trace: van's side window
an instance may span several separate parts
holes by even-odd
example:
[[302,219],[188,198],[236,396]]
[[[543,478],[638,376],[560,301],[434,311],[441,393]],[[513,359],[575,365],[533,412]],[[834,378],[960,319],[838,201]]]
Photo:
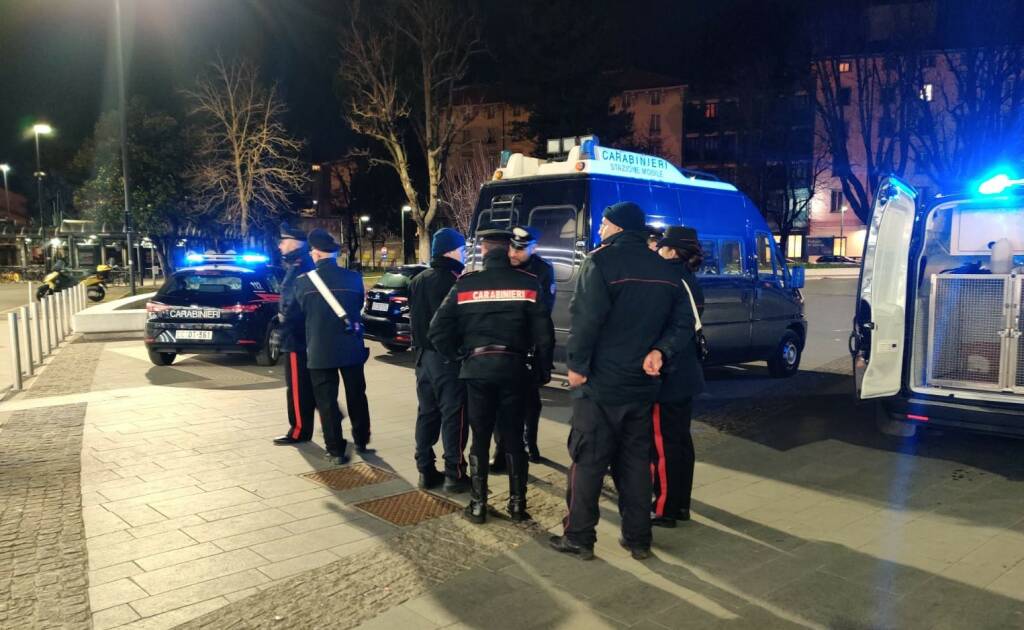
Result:
[[716,241],[712,240],[700,240],[703,257],[703,262],[701,268],[698,272],[698,275],[718,275],[719,271],[718,250]]
[[730,240],[723,240],[721,243],[721,273],[724,275],[744,275],[742,247],[740,241]]
[[556,281],[565,281],[572,277],[575,245],[577,238],[577,229],[576,208],[569,206],[541,206],[535,208],[530,212],[528,224],[538,230],[539,235],[536,253],[553,265]]

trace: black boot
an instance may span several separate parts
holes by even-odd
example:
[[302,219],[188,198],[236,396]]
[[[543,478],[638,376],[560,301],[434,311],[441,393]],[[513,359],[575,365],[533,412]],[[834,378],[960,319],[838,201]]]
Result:
[[506,453],[506,460],[509,471],[509,488],[508,511],[512,522],[523,522],[533,519],[527,512],[527,501],[526,497],[528,473],[528,462],[524,452]]
[[485,524],[487,513],[487,486],[488,464],[486,460],[481,462],[477,456],[469,455],[471,481],[472,487],[470,501],[464,511],[464,515],[467,520],[476,524]]

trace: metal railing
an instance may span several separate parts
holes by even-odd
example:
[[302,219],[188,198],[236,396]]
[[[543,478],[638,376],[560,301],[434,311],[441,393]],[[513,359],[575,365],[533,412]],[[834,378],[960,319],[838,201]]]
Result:
[[86,286],[78,284],[63,291],[48,295],[37,301],[35,299],[33,283],[29,282],[28,287],[29,303],[8,314],[10,342],[12,389],[17,392],[23,389],[24,379],[33,376],[36,370],[42,366],[45,359],[59,347],[61,342],[73,332],[72,316],[87,307]]

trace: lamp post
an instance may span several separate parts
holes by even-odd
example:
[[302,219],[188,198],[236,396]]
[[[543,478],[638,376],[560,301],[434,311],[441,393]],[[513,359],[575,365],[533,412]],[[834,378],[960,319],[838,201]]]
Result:
[[845,256],[846,252],[844,232],[845,220],[845,215],[848,209],[845,205],[841,207],[841,214],[840,237],[841,255]]
[[124,58],[122,36],[122,28],[121,5],[120,0],[115,0],[114,4],[116,25],[116,44],[118,79],[119,118],[121,158],[124,198],[124,227],[129,263],[130,293],[136,295],[136,283],[134,265],[132,257],[132,229],[130,213],[130,186],[127,141],[127,114]]
[[0,172],[2,172],[5,197],[5,207],[9,220],[11,220],[13,225],[13,216],[11,213],[7,176],[8,172],[11,170],[9,164],[3,163],[5,164],[0,164]]
[[401,226],[402,252],[402,264],[408,264],[406,249],[405,222],[406,223],[405,215],[412,210],[411,206],[406,205],[402,207],[400,216]]
[[[41,169],[40,135],[47,135],[51,134],[53,130],[51,126],[45,123],[35,123],[32,128],[35,141],[36,163],[37,169],[34,174],[37,181],[37,208],[39,213],[40,227],[45,229],[45,223],[42,201],[42,181],[45,174]],[[43,252],[44,254],[44,265],[46,270],[49,271],[49,259],[44,242]]]

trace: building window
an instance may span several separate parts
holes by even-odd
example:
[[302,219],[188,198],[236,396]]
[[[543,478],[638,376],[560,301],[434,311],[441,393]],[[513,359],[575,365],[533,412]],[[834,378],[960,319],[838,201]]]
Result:
[[650,105],[657,105],[661,104],[662,100],[662,94],[661,90],[655,90],[650,93]]
[[838,65],[838,69],[840,73],[849,73],[851,70],[851,66],[850,62],[840,62]]
[[701,140],[699,136],[688,136],[685,140],[684,151],[686,161],[701,161]]
[[839,100],[839,104],[842,106],[850,106],[852,99],[852,91],[850,87],[841,87],[838,94]]
[[660,114],[651,114],[649,131],[651,135],[655,135],[660,134],[661,130],[661,118]]
[[496,114],[494,106],[488,106],[487,109],[487,119],[491,119],[495,118],[495,114]]
[[931,102],[933,99],[933,84],[929,83],[924,84],[919,93],[920,99],[927,102]]
[[830,206],[830,213],[841,213],[843,206],[843,192],[838,190],[831,190]]
[[718,103],[715,102],[705,103],[704,112],[704,117],[707,119],[716,119],[718,115]]

